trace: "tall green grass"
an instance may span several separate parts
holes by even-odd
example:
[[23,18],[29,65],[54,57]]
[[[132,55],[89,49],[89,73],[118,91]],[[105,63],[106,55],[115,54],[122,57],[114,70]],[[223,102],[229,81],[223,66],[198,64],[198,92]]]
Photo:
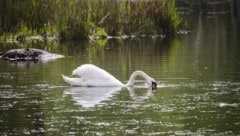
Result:
[[163,0],[147,1],[141,0],[133,2],[129,0],[56,0],[0,0],[0,36],[8,34],[25,35],[42,34],[49,35],[58,35],[63,40],[79,40],[88,39],[90,35],[95,38],[106,38],[107,35],[114,36],[122,36],[126,35],[130,36],[163,34],[169,36],[173,36],[180,26],[181,21],[175,9],[175,0]]

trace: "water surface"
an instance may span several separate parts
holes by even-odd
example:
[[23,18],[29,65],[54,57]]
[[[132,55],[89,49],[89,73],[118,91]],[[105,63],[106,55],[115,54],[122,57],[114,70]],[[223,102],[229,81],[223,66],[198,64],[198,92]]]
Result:
[[[120,40],[109,40],[103,47],[95,43],[49,43],[49,45],[44,43],[36,43],[32,45],[52,52],[65,55],[67,57],[53,61],[35,63],[31,62],[26,63],[22,62],[19,63],[0,60],[0,135],[33,135],[37,134],[50,135],[164,135],[235,135],[240,134],[240,58],[239,33],[237,20],[232,19],[230,14],[206,14],[200,11],[189,12],[189,34],[179,35],[175,38],[171,39],[151,38]],[[60,74],[70,75],[73,69],[80,65],[86,63],[91,63],[101,67],[109,72],[121,81],[126,82],[133,71],[138,70],[143,70],[158,81],[158,90],[152,90],[142,86],[142,79],[138,79],[140,83],[134,88],[106,88],[102,87],[98,88],[71,87],[64,83]],[[1,52],[14,47],[17,45],[5,46],[1,45]]]

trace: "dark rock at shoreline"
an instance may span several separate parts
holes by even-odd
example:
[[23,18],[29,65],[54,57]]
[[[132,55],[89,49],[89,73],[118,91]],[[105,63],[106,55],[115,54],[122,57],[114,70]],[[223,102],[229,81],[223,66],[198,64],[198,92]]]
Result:
[[61,58],[63,57],[63,55],[55,54],[50,53],[44,50],[37,49],[33,48],[25,48],[23,49],[14,49],[7,51],[8,52],[2,54],[1,58],[6,59],[4,60],[17,61],[36,61],[47,60]]
[[6,60],[12,60],[21,61],[30,60],[37,61],[41,58],[38,56],[41,56],[39,55],[43,53],[40,51],[39,50],[26,48],[27,49],[14,49],[10,50],[2,55],[2,58]]

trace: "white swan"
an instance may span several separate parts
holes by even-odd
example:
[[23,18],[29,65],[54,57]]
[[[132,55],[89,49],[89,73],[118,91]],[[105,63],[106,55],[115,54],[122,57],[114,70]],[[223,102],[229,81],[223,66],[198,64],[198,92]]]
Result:
[[135,81],[136,76],[140,76],[144,78],[149,87],[152,87],[152,89],[156,89],[157,85],[155,80],[148,75],[142,71],[136,71],[131,75],[129,80],[127,84],[124,84],[117,79],[113,76],[104,70],[92,64],[84,64],[77,68],[78,69],[73,70],[72,75],[78,76],[80,77],[67,77],[63,75],[62,76],[64,81],[72,86],[94,87],[118,87],[116,86],[126,87],[133,86]]

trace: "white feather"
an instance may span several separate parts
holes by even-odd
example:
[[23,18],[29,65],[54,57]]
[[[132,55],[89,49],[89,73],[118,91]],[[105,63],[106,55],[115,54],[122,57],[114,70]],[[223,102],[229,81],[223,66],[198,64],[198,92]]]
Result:
[[155,80],[142,71],[135,71],[131,76],[129,82],[125,85],[109,73],[102,69],[92,64],[84,64],[74,70],[73,69],[72,75],[79,76],[77,77],[67,77],[63,75],[62,76],[64,81],[69,84],[73,86],[96,87],[105,87],[110,86],[108,87],[121,86],[133,86],[136,76],[141,76],[145,79],[149,86],[151,86],[151,83],[156,81]]

